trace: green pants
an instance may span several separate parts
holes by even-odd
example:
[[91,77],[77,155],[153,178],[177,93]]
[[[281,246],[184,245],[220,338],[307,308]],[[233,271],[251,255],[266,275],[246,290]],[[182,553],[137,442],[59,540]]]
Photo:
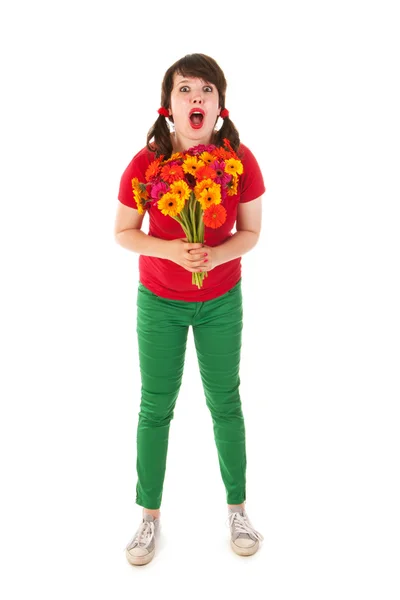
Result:
[[191,302],[171,300],[156,296],[139,282],[137,301],[137,329],[141,379],[141,400],[137,431],[137,470],[136,503],[148,509],[158,509],[161,504],[166,465],[170,424],[181,384],[184,366],[188,329],[192,326],[195,345],[206,402],[211,414],[221,476],[225,487],[227,504],[240,504],[246,500],[246,466],[245,427],[239,391],[240,379],[239,374],[242,332],[242,301],[241,280],[236,286],[220,297],[202,302]]

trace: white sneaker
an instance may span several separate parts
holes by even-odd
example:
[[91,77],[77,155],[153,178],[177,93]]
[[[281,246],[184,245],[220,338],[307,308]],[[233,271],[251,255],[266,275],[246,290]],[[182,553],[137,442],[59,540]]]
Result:
[[149,514],[145,514],[142,519],[142,523],[141,523],[132,539],[125,548],[126,557],[129,563],[133,565],[144,565],[151,561],[155,553],[155,538],[158,537],[160,526],[160,518],[155,518]]
[[264,539],[262,535],[254,529],[250,522],[245,510],[240,508],[229,508],[229,514],[228,519],[231,532],[231,548],[238,554],[244,556],[252,555],[258,550],[260,541]]

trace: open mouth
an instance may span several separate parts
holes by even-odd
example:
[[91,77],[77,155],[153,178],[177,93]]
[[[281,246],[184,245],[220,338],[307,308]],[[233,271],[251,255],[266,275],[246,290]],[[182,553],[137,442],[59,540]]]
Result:
[[202,127],[205,114],[204,115],[204,111],[200,110],[192,110],[189,116],[191,127],[195,129],[198,129]]

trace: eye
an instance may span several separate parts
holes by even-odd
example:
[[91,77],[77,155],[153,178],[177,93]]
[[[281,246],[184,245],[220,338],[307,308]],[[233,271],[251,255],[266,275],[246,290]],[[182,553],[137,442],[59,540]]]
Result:
[[182,86],[180,89],[180,91],[188,91],[189,89],[189,87],[187,86]]
[[213,90],[214,89],[210,86],[204,86],[204,88],[203,89],[208,92],[212,92]]

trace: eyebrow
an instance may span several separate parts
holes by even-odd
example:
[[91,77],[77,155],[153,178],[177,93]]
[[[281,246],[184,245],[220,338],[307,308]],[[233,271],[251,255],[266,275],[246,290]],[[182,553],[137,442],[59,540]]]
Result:
[[[186,79],[184,79],[180,81],[175,85],[179,85],[183,83],[190,83],[190,80]],[[209,86],[213,85],[213,84],[205,82],[204,81],[203,85],[207,85]]]

